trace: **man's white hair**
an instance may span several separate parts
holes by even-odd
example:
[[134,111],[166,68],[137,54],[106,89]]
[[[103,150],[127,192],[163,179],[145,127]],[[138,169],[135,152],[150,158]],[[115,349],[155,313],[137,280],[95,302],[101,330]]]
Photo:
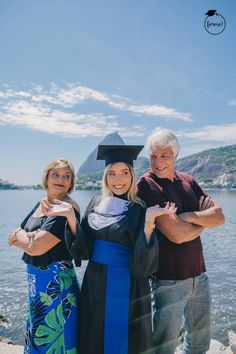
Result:
[[175,157],[179,154],[180,146],[177,137],[170,130],[161,128],[157,128],[154,133],[148,136],[146,144],[146,148],[149,155],[150,155],[151,151],[158,147],[167,148],[171,148]]

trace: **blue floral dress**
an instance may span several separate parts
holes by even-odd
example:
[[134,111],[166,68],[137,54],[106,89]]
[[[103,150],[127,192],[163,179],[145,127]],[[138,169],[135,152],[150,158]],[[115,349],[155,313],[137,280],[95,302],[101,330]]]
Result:
[[[36,218],[32,216],[38,205],[37,204],[20,226],[27,232],[39,229],[45,230],[51,233],[60,239],[60,242],[50,250],[41,256],[30,256],[24,252],[23,259],[27,263],[28,285],[28,294],[29,310],[27,315],[24,354],[78,354],[78,320],[79,286],[72,261],[72,257],[68,253],[64,239],[64,232],[66,220],[64,217],[47,217],[45,216]],[[76,215],[79,221],[79,215],[76,211]]]

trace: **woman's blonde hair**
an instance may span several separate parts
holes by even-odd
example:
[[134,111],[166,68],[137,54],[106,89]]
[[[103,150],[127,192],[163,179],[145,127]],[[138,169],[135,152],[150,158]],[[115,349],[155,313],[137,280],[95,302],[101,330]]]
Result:
[[[136,192],[136,182],[135,173],[133,167],[129,164],[125,163],[127,166],[130,172],[131,176],[131,184],[129,189],[127,193],[127,198],[129,201],[138,203],[142,205],[143,205],[142,201],[137,197]],[[105,198],[113,195],[112,191],[109,188],[107,182],[107,177],[108,173],[111,168],[115,163],[112,163],[107,166],[104,171],[102,181],[102,198]]]
[[59,168],[64,168],[68,167],[70,169],[71,173],[71,185],[68,191],[69,194],[74,190],[76,182],[76,177],[74,168],[72,162],[61,157],[50,162],[46,167],[43,173],[42,180],[42,186],[44,190],[47,190],[47,183],[49,174],[52,169]]

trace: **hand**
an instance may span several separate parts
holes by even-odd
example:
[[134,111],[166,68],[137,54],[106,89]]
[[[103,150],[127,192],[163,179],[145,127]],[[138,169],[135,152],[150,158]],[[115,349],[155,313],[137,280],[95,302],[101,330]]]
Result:
[[212,207],[214,207],[215,204],[212,199],[208,196],[209,197],[201,196],[199,200],[199,211],[202,211],[208,209]]
[[15,231],[11,233],[8,239],[8,242],[9,246],[10,246],[14,245],[15,241],[16,243],[18,239],[17,238],[17,232],[21,230],[21,229],[19,226]]
[[40,204],[42,212],[47,216],[64,216],[66,217],[73,213],[73,208],[70,203],[59,201],[61,200],[55,199],[54,198],[54,203],[56,204],[52,204],[46,201],[47,200],[42,200]]
[[29,232],[27,232],[27,236],[29,239],[29,247],[33,245],[34,241],[34,238],[36,235],[40,230],[41,229],[37,229],[37,230]]
[[147,208],[146,213],[145,221],[149,223],[154,223],[156,217],[163,215],[171,215],[176,213],[177,207],[175,207],[175,203],[169,202],[167,202],[165,207],[163,208],[161,208],[158,204],[152,207]]
[[14,244],[17,240],[17,238],[14,232],[13,233],[12,232],[8,238],[8,242],[9,246],[15,245]]

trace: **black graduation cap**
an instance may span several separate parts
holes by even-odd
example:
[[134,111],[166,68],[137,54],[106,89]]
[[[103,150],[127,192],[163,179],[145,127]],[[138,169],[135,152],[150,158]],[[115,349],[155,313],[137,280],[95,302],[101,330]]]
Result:
[[217,10],[208,10],[208,12],[204,15],[210,16],[214,16],[216,14],[217,16]]
[[99,145],[98,147],[97,160],[105,160],[105,164],[106,166],[112,163],[121,162],[127,163],[133,166],[133,160],[136,160],[138,155],[143,148],[145,146],[141,145],[127,145],[121,144],[123,145]]

